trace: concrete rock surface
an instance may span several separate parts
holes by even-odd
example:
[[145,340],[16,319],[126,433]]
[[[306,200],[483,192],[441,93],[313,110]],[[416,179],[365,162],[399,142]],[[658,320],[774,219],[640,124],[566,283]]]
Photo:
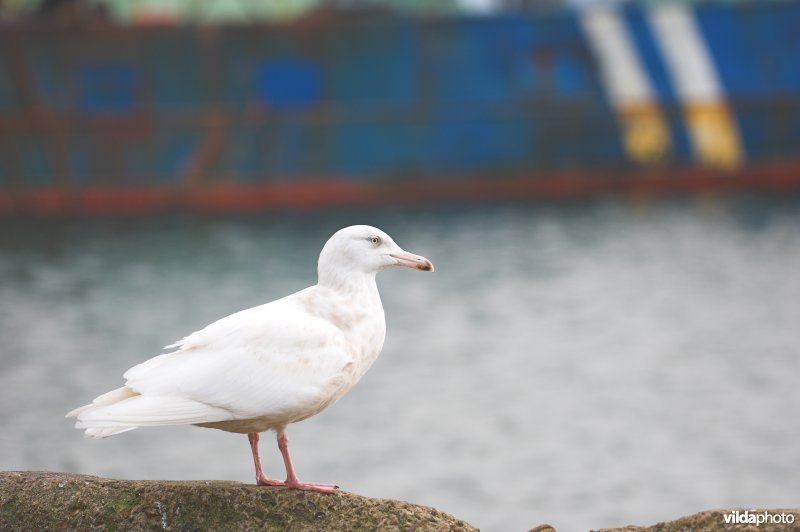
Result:
[[21,472],[0,472],[0,531],[69,529],[76,530],[231,530],[305,531],[360,530],[470,531],[478,530],[465,522],[436,509],[400,501],[370,498],[339,491],[333,494],[300,491],[279,487],[266,487],[227,481],[144,481],[114,480],[91,476],[62,473],[25,471]]

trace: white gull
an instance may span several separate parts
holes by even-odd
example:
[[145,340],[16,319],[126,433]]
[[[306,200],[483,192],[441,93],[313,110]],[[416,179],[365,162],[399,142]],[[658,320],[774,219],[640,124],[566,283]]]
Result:
[[[76,428],[83,429],[88,437],[101,438],[146,426],[195,425],[248,434],[258,484],[328,492],[335,490],[335,485],[299,482],[288,451],[287,425],[317,414],[343,396],[361,378],[381,352],[385,335],[384,313],[375,279],[377,273],[391,266],[405,266],[428,272],[434,269],[429,259],[403,251],[387,234],[374,227],[359,225],[338,230],[324,245],[318,261],[318,284],[283,298],[227,316],[167,347],[177,349],[134,366],[125,373],[126,385],[95,398],[92,403],[69,412],[66,417],[77,417]],[[258,449],[259,433],[274,429],[286,469],[286,481],[268,479],[261,468]]]

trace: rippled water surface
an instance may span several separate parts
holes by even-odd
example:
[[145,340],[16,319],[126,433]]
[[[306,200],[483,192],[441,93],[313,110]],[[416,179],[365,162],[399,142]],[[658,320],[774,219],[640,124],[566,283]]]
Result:
[[[347,491],[432,505],[490,531],[525,530],[546,521],[566,531],[657,521],[714,507],[797,507],[800,484],[800,215],[797,203],[738,199],[636,205],[613,202],[462,210],[401,210],[217,219],[165,218],[55,222],[4,220],[0,235],[0,469],[52,469],[131,479],[230,479],[253,482],[252,464],[245,436],[191,427],[138,430],[100,441],[85,440],[63,413],[120,384],[125,369],[160,352],[160,347],[224,315],[280,297],[315,282],[316,256],[328,236],[341,226],[364,222],[383,227],[406,249],[430,257],[438,270],[431,276],[402,268],[379,276],[389,331],[383,354],[357,387],[324,414],[292,426],[289,431],[299,475],[306,480],[338,483]],[[262,453],[269,476],[282,476],[279,454],[271,438],[263,438]]]

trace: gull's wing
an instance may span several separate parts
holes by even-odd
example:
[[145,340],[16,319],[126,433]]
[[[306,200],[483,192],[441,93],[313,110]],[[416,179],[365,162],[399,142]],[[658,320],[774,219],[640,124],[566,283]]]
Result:
[[70,413],[77,416],[81,428],[130,427],[153,425],[208,423],[266,416],[290,419],[295,414],[299,417],[327,397],[351,359],[345,337],[341,330],[328,320],[310,314],[303,302],[314,296],[324,299],[325,293],[315,293],[315,286],[291,296],[228,316],[174,344],[176,351],[155,357],[125,372],[126,386],[97,398],[94,403]]

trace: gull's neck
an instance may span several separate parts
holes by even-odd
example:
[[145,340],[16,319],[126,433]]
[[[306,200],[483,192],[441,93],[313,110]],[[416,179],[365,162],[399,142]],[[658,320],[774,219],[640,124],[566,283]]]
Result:
[[364,300],[368,304],[381,304],[376,282],[376,272],[367,273],[350,270],[343,271],[338,269],[330,268],[328,269],[320,270],[319,275],[318,285],[332,290],[342,295],[350,298]]

